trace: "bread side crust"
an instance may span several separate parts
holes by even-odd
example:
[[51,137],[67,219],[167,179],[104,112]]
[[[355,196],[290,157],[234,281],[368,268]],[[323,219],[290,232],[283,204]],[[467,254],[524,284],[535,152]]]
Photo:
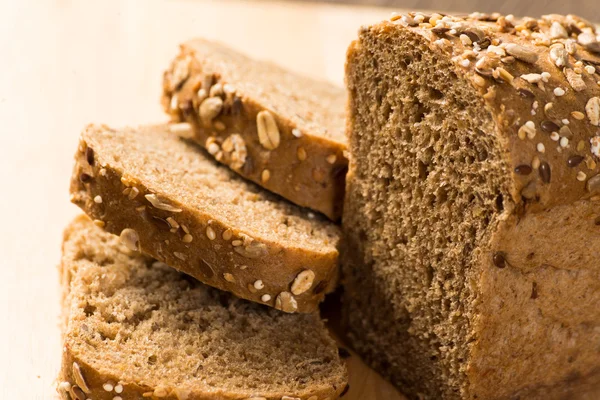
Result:
[[[473,344],[467,374],[471,383],[471,395],[477,394],[478,398],[504,398],[523,393],[528,397],[545,395],[549,398],[564,398],[569,391],[575,394],[587,386],[600,390],[600,307],[600,260],[599,256],[600,238],[595,220],[598,212],[598,202],[583,200],[569,205],[558,206],[544,213],[528,214],[518,222],[515,216],[501,223],[490,244],[490,249],[482,252],[480,282],[480,314],[473,327],[475,340]],[[494,265],[490,254],[505,253],[505,268]]]
[[[126,231],[137,237],[140,250],[165,263],[196,278],[206,284],[233,293],[239,297],[290,312],[310,313],[316,311],[325,294],[334,289],[337,281],[337,251],[319,253],[300,248],[288,248],[277,242],[267,241],[257,236],[248,246],[242,238],[248,235],[237,226],[230,226],[216,218],[173,201],[168,202],[182,211],[173,213],[155,208],[144,196],[155,194],[156,188],[148,188],[131,177],[124,177],[123,172],[107,164],[103,166],[98,162],[90,165],[86,157],[88,144],[83,137],[76,155],[76,162],[71,183],[71,200],[107,231],[120,236],[126,228],[136,232]],[[315,274],[309,289],[297,295],[291,294],[292,286],[298,275],[308,268]],[[193,239],[189,244],[184,241],[185,232],[180,229],[173,233],[167,221],[169,217],[175,218],[180,227],[185,225]],[[122,191],[135,187],[139,193],[132,199]],[[280,293],[288,293],[280,300],[284,303],[278,307],[278,300]],[[82,182],[81,175],[86,173],[91,179]],[[241,246],[232,246],[237,239]],[[222,235],[227,231],[231,233],[230,237]]]
[[[231,167],[235,172],[298,205],[319,211],[334,221],[340,219],[342,211],[347,163],[345,152],[347,148],[345,141],[339,141],[321,135],[315,130],[300,130],[287,114],[278,111],[271,105],[263,103],[259,97],[234,87],[235,83],[228,80],[227,68],[220,64],[214,65],[200,54],[193,41],[182,45],[181,52],[172,63],[171,69],[165,73],[162,99],[163,107],[175,122],[184,122],[190,124],[188,129],[178,128],[177,133],[190,138],[203,147],[209,149],[217,161]],[[210,84],[235,89],[234,93],[215,94],[212,98],[223,98],[223,108],[213,119],[203,119],[199,110],[202,102],[197,93],[203,89],[210,94]],[[277,137],[280,141],[275,148],[268,148],[261,144],[257,130],[257,114],[267,112],[273,117],[278,129]],[[230,151],[226,151],[228,139],[234,135],[242,139],[245,154],[243,163]],[[187,70],[186,79],[173,91],[173,82],[177,71]],[[323,82],[322,86],[342,99],[346,92]],[[325,107],[340,108],[341,114],[343,101],[337,101],[338,104],[329,104],[330,99],[322,99]],[[201,47],[213,47],[219,49],[220,45],[201,41]],[[269,78],[268,69],[270,64],[265,64],[265,79]],[[278,83],[265,81],[261,86]],[[243,70],[244,65],[234,66]],[[345,130],[342,124],[338,131]]]

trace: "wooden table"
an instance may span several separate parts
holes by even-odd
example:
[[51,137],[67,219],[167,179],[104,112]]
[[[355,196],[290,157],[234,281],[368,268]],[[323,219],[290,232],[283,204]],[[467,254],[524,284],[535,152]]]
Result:
[[[62,230],[79,209],[69,203],[68,184],[79,132],[89,121],[118,125],[160,121],[164,119],[158,102],[162,70],[177,51],[177,44],[190,37],[201,36],[225,42],[254,56],[274,60],[296,71],[342,83],[345,50],[361,24],[389,16],[389,10],[305,4],[227,1],[111,1],[87,2],[56,0],[47,2],[5,1],[0,6],[0,55],[2,62],[0,78],[0,209],[3,213],[0,234],[2,277],[0,281],[0,314],[3,319],[0,340],[0,399],[38,399],[55,398],[53,384],[59,364],[61,348],[58,324],[59,306],[57,265],[59,261]],[[399,399],[393,390],[374,373],[365,368],[357,357],[351,357],[352,385],[346,399]]]

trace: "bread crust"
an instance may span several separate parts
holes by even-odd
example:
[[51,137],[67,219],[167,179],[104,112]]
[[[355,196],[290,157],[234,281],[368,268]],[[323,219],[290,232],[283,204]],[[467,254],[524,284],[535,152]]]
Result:
[[[597,28],[579,17],[551,15],[539,19],[527,18],[520,20],[498,15],[473,14],[467,18],[409,13],[362,29],[361,33],[382,41],[401,33],[411,37],[444,60],[452,61],[455,75],[476,90],[483,113],[488,113],[496,128],[486,133],[495,135],[505,162],[509,199],[498,219],[490,224],[491,238],[481,247],[473,250],[481,255],[472,271],[467,271],[465,281],[476,290],[471,302],[477,308],[470,327],[469,357],[464,361],[465,391],[459,394],[456,382],[450,384],[457,392],[456,397],[487,399],[534,398],[586,398],[600,392],[600,355],[598,346],[600,318],[600,263],[598,258],[600,186],[598,141],[600,133],[597,116],[600,99],[600,47]],[[356,260],[366,260],[358,231],[345,233],[351,241],[344,257],[344,270],[350,272],[354,268],[372,269],[372,265],[358,266]],[[346,197],[344,220],[356,226],[361,217],[351,197]],[[361,170],[360,161],[351,156],[350,171],[347,177],[347,193],[354,192],[355,171]],[[365,44],[359,38],[348,49],[349,63]],[[356,339],[358,345],[370,352],[378,345],[362,337]],[[349,122],[351,152],[353,144],[353,123]],[[356,322],[355,333],[365,329]],[[402,377],[394,376],[395,383],[402,382]]]
[[[567,64],[560,68],[551,54],[551,48],[563,46],[575,37],[551,39],[550,28],[555,21],[566,29],[593,29],[596,37],[595,26],[576,16],[553,15],[538,19],[523,19],[521,24],[535,24],[540,37],[519,35],[514,24],[501,17],[470,17],[461,20],[462,30],[468,33],[481,31],[497,45],[498,58],[490,56],[491,51],[475,58],[469,52],[474,46],[464,44],[459,35],[437,34],[430,28],[405,27],[386,20],[374,28],[384,33],[399,29],[407,29],[423,38],[429,46],[443,56],[452,58],[457,74],[469,81],[481,96],[496,125],[496,134],[505,148],[505,154],[511,168],[511,193],[515,203],[524,203],[528,212],[542,211],[556,205],[569,204],[580,199],[588,199],[600,195],[600,185],[596,185],[594,178],[600,169],[598,163],[600,152],[592,148],[600,132],[595,110],[588,112],[590,101],[600,95],[600,51],[592,52],[578,42],[572,44],[576,50],[572,55],[567,52]],[[517,47],[536,60],[532,63],[521,60],[511,54],[519,54],[508,45]],[[574,85],[573,72],[581,78],[582,86]],[[582,160],[574,165],[573,156],[581,156]],[[527,130],[527,121],[533,122],[533,130]],[[512,57],[511,62],[503,62],[500,58]],[[531,167],[531,172],[524,171],[520,166]],[[469,60],[468,67],[461,64],[462,60]],[[593,67],[595,72],[591,73],[585,67]],[[544,162],[547,166],[547,171],[540,167]],[[558,141],[553,133],[558,133]]]
[[[235,172],[296,204],[321,212],[333,220],[341,219],[347,164],[344,125],[345,91],[329,83],[312,80],[285,70],[273,64],[254,60],[216,43],[195,39],[182,44],[180,52],[164,75],[162,105],[174,122],[184,122],[190,125],[184,130],[180,125],[175,133],[188,137],[209,150],[218,161],[232,168]],[[271,115],[277,127],[276,142],[268,144],[261,143],[257,123],[259,112]],[[243,160],[227,150],[227,141],[234,135],[243,146]],[[217,110],[207,118],[201,112],[201,105],[207,95],[209,100],[218,98]]]
[[[331,242],[318,249],[304,247],[301,242],[294,246],[259,236],[251,231],[251,226],[233,226],[219,217],[180,202],[180,198],[155,187],[132,174],[131,164],[123,168],[114,165],[97,139],[107,131],[112,132],[107,126],[90,126],[82,133],[80,145],[75,156],[76,163],[71,182],[71,200],[107,231],[125,238],[129,232],[137,239],[137,245],[141,251],[211,286],[233,293],[239,297],[281,309],[287,312],[311,313],[315,311],[327,292],[334,290],[337,280],[337,228],[325,223],[334,235]],[[303,291],[294,290],[294,284],[299,274],[308,269],[313,275],[308,288]],[[165,132],[165,127],[139,128],[140,141],[149,135],[149,131],[157,130],[175,142],[180,140]],[[147,197],[157,195],[178,211],[174,212],[158,208]],[[88,159],[89,149],[93,149],[95,160],[91,166]],[[201,152],[191,150],[191,157],[203,157]],[[186,243],[185,234],[191,235],[192,241]],[[128,195],[134,189],[137,194],[133,197]],[[222,168],[214,164],[209,168]]]

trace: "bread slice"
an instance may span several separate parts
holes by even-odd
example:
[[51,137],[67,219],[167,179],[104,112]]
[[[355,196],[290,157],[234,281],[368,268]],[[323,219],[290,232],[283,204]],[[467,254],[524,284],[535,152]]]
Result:
[[552,15],[539,19],[479,14],[463,17],[410,13],[361,29],[358,40],[349,47],[347,66],[349,101],[350,164],[343,223],[347,238],[347,250],[343,256],[346,316],[353,344],[376,368],[412,397],[439,399],[570,399],[593,386],[600,390],[600,231],[600,130],[600,46],[594,26],[577,17]]
[[202,399],[336,399],[347,384],[346,368],[339,357],[337,347],[317,314],[291,315],[240,299],[207,286],[157,261],[130,250],[115,237],[96,227],[86,216],[80,216],[69,225],[64,234],[63,253],[60,269],[63,294],[64,325],[63,330],[64,347],[59,392],[70,393],[71,400],[164,398],[181,400]]
[[212,286],[231,292],[240,297],[272,306],[287,312],[314,312],[325,294],[336,286],[339,231],[337,226],[326,220],[264,191],[216,163],[194,144],[185,142],[168,132],[165,125],[115,130],[105,126],[89,126],[81,135],[71,187],[72,200],[109,232],[119,235],[130,247],[141,251]]
[[206,149],[220,162],[227,165],[239,174],[301,206],[312,208],[335,220],[340,219],[343,200],[345,174],[347,170],[345,124],[346,93],[341,87],[301,76],[270,63],[253,60],[223,45],[196,38],[182,44],[180,52],[164,75],[163,94],[163,106],[175,122],[186,122],[172,126],[173,132],[190,137]]

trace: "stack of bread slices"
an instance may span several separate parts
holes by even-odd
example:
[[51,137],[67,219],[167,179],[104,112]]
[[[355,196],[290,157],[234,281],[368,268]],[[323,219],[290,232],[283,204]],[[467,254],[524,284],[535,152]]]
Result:
[[344,364],[318,313],[318,304],[342,282],[344,327],[350,342],[365,360],[412,399],[600,399],[600,34],[594,25],[576,16],[547,15],[539,19],[476,13],[460,17],[412,12],[360,29],[358,39],[350,45],[346,67],[347,103],[345,90],[293,74],[271,64],[254,61],[225,47],[200,40],[186,42],[164,77],[162,103],[172,122],[166,125],[119,129],[89,125],[81,135],[71,187],[72,201],[86,212],[66,229],[61,272],[64,314],[64,354],[59,391],[70,400],[161,398],[177,399],[332,400],[345,393],[348,381]]
[[91,124],[81,133],[71,185],[71,200],[87,214],[74,220],[65,232],[61,269],[64,315],[64,350],[59,392],[71,400],[163,398],[183,400],[187,399],[320,400],[336,398],[347,389],[347,373],[337,347],[317,313],[320,301],[337,286],[339,229],[346,168],[344,126],[345,90],[293,74],[269,63],[254,61],[221,45],[197,39],[182,45],[180,52],[164,75],[163,102],[172,122],[164,125],[118,128]]

